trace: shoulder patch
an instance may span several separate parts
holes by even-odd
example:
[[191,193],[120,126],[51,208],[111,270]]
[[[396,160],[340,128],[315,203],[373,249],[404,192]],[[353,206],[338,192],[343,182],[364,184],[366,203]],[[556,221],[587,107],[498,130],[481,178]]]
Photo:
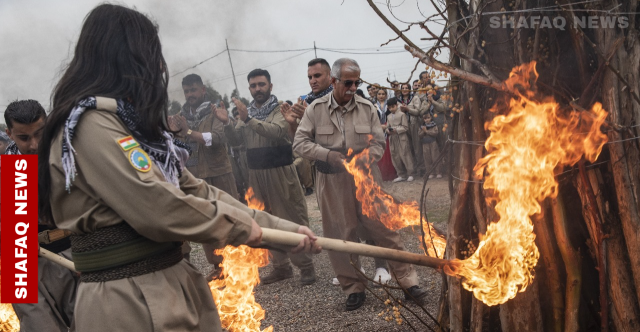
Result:
[[117,139],[117,142],[121,148],[125,151],[127,151],[134,148],[139,146],[139,144],[132,136],[128,136],[120,139]]
[[148,172],[151,168],[151,160],[145,151],[138,147],[132,149],[129,153],[128,158],[131,165],[137,170],[141,172]]

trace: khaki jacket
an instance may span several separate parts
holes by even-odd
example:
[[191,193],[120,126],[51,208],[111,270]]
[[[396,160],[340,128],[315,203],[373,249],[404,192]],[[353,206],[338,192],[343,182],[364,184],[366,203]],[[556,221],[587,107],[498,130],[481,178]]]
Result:
[[202,243],[208,243],[223,247],[228,244],[237,245],[244,243],[249,235],[252,217],[262,225],[273,228],[285,228],[295,232],[299,226],[263,212],[250,209],[227,194],[194,177],[189,171],[183,170],[179,189],[165,181],[161,172],[153,163],[149,172],[138,171],[131,164],[128,157],[130,151],[124,151],[116,141],[131,134],[116,114],[114,100],[99,97],[98,110],[90,110],[85,113],[77,126],[72,144],[76,151],[77,174],[68,193],[65,189],[65,178],[61,162],[61,133],[54,139],[50,156],[50,167],[52,182],[52,201],[54,220],[59,228],[69,230],[76,234],[90,233],[96,229],[117,224],[125,221],[140,234],[157,242],[164,242],[185,240]]
[[212,112],[203,119],[199,124],[197,128],[189,128],[195,131],[201,132],[210,132],[212,136],[212,144],[208,146],[198,143],[197,148],[193,153],[198,159],[198,164],[188,168],[191,173],[198,178],[203,178],[214,177],[230,173],[232,173],[232,167],[227,153],[226,138],[224,131],[224,127],[221,121]]
[[404,113],[398,110],[396,113],[392,113],[387,116],[387,124],[388,128],[393,128],[394,133],[390,133],[389,136],[404,137],[406,141],[407,135],[404,135],[408,130],[409,127],[408,118]]
[[280,111],[280,105],[278,105],[267,117],[264,121],[252,118],[246,123],[242,121],[238,121],[234,128],[233,121],[228,125],[224,126],[224,130],[231,145],[236,146],[243,144],[247,149],[282,146],[291,144],[288,134],[289,124],[284,118]]
[[[61,132],[53,141],[49,160],[52,185],[51,202],[55,223],[59,228],[69,230],[76,234],[90,233],[99,228],[117,224],[125,221],[140,234],[157,242],[180,241],[184,240],[211,244],[218,248],[245,243],[250,233],[252,217],[262,226],[296,232],[299,225],[270,215],[264,212],[250,209],[227,194],[194,177],[188,170],[184,170],[178,188],[166,181],[156,165],[146,172],[137,171],[129,161],[128,152],[123,150],[116,140],[132,135],[116,114],[116,103],[113,99],[97,98],[98,110],[87,110],[77,125],[72,144],[76,151],[77,174],[68,193],[65,189],[65,177],[61,163]],[[97,283],[81,283],[77,295],[76,326],[78,331],[156,331],[169,329],[185,331],[221,331],[218,314],[205,281],[196,269],[185,260],[169,268],[136,277]]]
[[[434,106],[434,113],[439,114],[445,114],[445,109],[444,105],[440,102],[435,100],[431,103],[426,99],[426,93],[416,95],[408,105],[409,110],[408,113],[412,116],[419,117],[419,122],[417,123],[422,123],[422,115],[426,113],[430,108],[431,104]],[[444,117],[444,115],[440,115],[437,117]]]
[[[357,152],[369,147],[369,154],[377,161],[381,159],[385,148],[385,140],[378,117],[376,108],[367,100],[356,95],[345,107],[347,111],[343,116],[331,93],[314,101],[306,109],[296,133],[293,146],[295,152],[307,159],[326,161],[329,151],[334,150],[345,151],[352,149]],[[341,117],[344,122],[344,134],[341,130],[338,117]]]

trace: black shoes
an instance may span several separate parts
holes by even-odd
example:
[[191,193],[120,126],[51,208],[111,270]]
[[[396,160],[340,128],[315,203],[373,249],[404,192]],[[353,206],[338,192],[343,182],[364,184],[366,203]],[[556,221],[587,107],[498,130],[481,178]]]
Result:
[[309,196],[309,195],[313,194],[313,188],[305,188],[305,192],[304,194],[305,196]]
[[301,285],[309,285],[315,283],[316,279],[316,276],[314,267],[313,265],[311,266],[300,270],[301,279],[300,280]]
[[264,277],[260,279],[260,283],[264,285],[265,285],[277,282],[283,280],[288,279],[293,277],[293,272],[291,267],[289,266],[288,268],[280,269],[274,269],[271,273]]
[[417,304],[421,306],[424,305],[424,298],[426,297],[427,293],[427,292],[416,285],[409,288],[405,291],[405,300],[410,301],[412,301]]
[[366,297],[366,296],[365,292],[361,292],[359,293],[353,293],[349,294],[349,295],[346,302],[346,310],[349,311],[355,310],[359,308],[364,304]]

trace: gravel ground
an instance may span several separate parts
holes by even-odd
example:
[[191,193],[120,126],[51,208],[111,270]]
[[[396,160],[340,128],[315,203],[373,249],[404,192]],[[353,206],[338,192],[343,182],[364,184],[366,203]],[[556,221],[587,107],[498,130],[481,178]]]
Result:
[[[256,301],[262,305],[266,312],[266,317],[262,325],[263,329],[273,325],[276,332],[293,331],[413,331],[406,321],[399,325],[392,319],[389,323],[383,319],[391,314],[378,315],[390,308],[368,291],[365,304],[357,310],[348,312],[344,309],[346,297],[338,286],[334,286],[331,281],[334,276],[327,254],[323,252],[313,257],[318,280],[313,285],[303,286],[299,285],[299,271],[294,268],[294,278],[268,285],[258,285],[255,291]],[[444,230],[450,203],[448,185],[446,179],[432,179],[427,186],[430,190],[427,203],[429,220]],[[440,292],[441,282],[441,275],[433,269],[416,266],[421,286],[431,293],[427,298],[424,308],[435,317],[437,313],[437,303]],[[419,200],[422,187],[422,180],[396,183],[384,182],[385,190],[401,200]],[[311,229],[322,237],[321,217],[315,194],[306,197]],[[406,250],[415,253],[422,253],[421,245],[413,229],[409,227],[400,231]],[[206,261],[200,246],[193,243],[192,261],[205,275],[211,268]],[[409,319],[409,323],[419,331],[427,331],[420,321],[405,309],[399,309]],[[417,313],[421,320],[433,326],[433,322],[423,310],[414,304],[408,304],[408,308]],[[372,278],[375,272],[373,259],[364,257],[361,261],[367,275]],[[368,287],[381,299],[389,298],[384,290]],[[402,291],[393,289],[389,292],[396,298],[403,298]],[[260,269],[261,276],[268,274],[272,269],[270,265]]]

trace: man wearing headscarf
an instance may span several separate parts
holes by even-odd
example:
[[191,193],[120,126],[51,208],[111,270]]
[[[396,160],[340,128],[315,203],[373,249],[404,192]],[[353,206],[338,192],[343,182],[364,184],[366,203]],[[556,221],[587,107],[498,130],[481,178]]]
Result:
[[[303,191],[295,168],[291,140],[289,133],[289,125],[280,112],[280,105],[276,96],[271,94],[273,86],[269,72],[262,69],[255,69],[248,74],[249,91],[254,99],[248,107],[236,98],[232,99],[238,110],[239,120],[235,126],[229,118],[226,110],[220,109],[215,113],[225,125],[225,132],[229,141],[240,141],[245,144],[248,169],[248,186],[253,189],[256,198],[265,204],[265,211],[284,219],[289,220],[301,225],[308,226],[308,213]],[[311,255],[305,253],[289,254],[271,250],[274,271],[261,279],[261,284],[268,284],[294,277],[290,261],[300,269],[302,285],[312,284],[317,280]]]
[[[200,76],[195,74],[189,74],[182,79],[182,87],[186,101],[178,115],[171,118],[170,122],[174,125],[174,130],[178,131],[182,140],[190,146],[192,153],[186,163],[187,169],[196,177],[238,199],[237,187],[230,160],[227,151],[227,145],[222,122],[214,115],[213,110],[218,106],[210,99]],[[222,261],[222,256],[214,255],[214,247],[208,244],[203,244],[203,249],[208,262],[215,267],[207,276],[207,280],[219,277],[222,271],[219,265]],[[183,251],[189,252],[190,248],[186,242]]]

